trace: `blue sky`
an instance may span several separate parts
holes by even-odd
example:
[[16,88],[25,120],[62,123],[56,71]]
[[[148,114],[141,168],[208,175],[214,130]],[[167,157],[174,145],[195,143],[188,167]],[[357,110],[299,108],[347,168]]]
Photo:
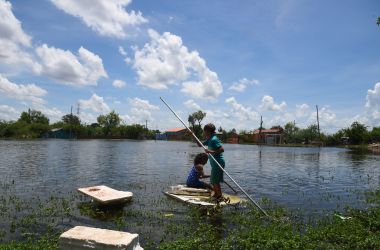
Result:
[[149,128],[163,130],[181,125],[158,98],[162,95],[186,121],[189,114],[199,109],[208,113],[204,122],[211,122],[226,129],[253,130],[259,126],[261,115],[266,128],[295,121],[298,126],[303,127],[316,123],[316,105],[318,105],[322,131],[329,133],[348,126],[355,120],[362,122],[369,126],[380,126],[380,27],[375,24],[380,12],[380,0],[353,1],[231,1],[194,1],[60,0],[11,1],[0,0],[0,120],[16,120],[21,112],[30,108],[41,110],[53,122],[70,112],[70,107],[80,107],[80,119],[86,123],[96,122],[96,116],[115,110],[127,124],[148,122]]

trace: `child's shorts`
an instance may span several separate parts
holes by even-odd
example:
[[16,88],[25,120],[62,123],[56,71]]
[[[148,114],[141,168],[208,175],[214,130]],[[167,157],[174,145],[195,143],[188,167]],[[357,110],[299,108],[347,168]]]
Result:
[[[220,168],[215,162],[211,161],[211,173],[210,180],[211,184],[218,184],[225,181],[223,177],[224,173]],[[224,169],[225,165],[224,161],[220,163],[220,164]]]
[[205,183],[201,181],[196,181],[189,183],[189,182],[185,185],[189,186],[187,187],[198,188],[206,189],[206,183]]

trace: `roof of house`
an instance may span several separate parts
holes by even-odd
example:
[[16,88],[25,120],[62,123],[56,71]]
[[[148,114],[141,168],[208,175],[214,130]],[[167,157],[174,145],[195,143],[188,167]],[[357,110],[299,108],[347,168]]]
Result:
[[[261,133],[281,133],[282,132],[281,129],[263,129],[262,128]],[[260,132],[260,131],[261,130],[257,129],[253,132],[255,134],[259,134]]]
[[181,131],[186,130],[186,128],[172,128],[165,131],[166,132],[180,132]]

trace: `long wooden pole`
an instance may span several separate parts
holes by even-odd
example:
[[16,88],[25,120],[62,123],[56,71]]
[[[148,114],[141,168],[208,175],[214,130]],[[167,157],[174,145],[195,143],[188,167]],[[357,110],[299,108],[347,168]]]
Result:
[[[258,203],[254,201],[246,191],[232,178],[229,174],[215,159],[212,154],[208,154],[217,164],[220,169],[232,180],[235,184],[246,196],[264,215],[269,217],[269,216],[264,209],[261,208]],[[190,133],[191,133],[198,143],[200,145],[206,150],[206,148],[203,144],[197,137],[188,127],[182,120],[174,111],[169,105],[169,104],[164,101],[163,98],[160,97],[161,101],[165,104],[180,121]]]

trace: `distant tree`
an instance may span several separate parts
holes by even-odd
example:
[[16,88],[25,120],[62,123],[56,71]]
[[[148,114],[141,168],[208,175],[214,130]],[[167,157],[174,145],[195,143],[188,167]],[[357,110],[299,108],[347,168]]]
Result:
[[73,125],[80,125],[81,123],[80,118],[78,116],[71,114],[66,114],[66,115],[61,118],[63,119],[61,119],[64,124]]
[[189,124],[193,131],[195,130],[195,120],[193,115],[191,115],[193,114],[189,115],[188,120]]
[[380,127],[373,127],[372,131],[370,133],[371,142],[380,142]]
[[350,143],[355,145],[360,144],[367,142],[369,135],[368,131],[365,125],[356,121],[351,124],[350,128],[347,128],[346,131],[347,136],[349,137]]
[[13,122],[7,122],[4,120],[0,120],[0,137],[6,137],[6,135],[8,132],[7,127],[8,129],[8,126]]
[[314,140],[318,137],[318,129],[317,125],[313,124],[311,125],[309,125],[306,129],[302,129],[300,132],[301,136],[306,144],[307,144]]
[[146,128],[143,126],[139,124],[135,124],[131,125],[124,125],[120,126],[120,130],[121,136],[131,139],[139,139],[139,138],[143,133],[147,133],[148,132]]
[[196,122],[198,122],[198,126],[201,127],[201,123],[204,118],[206,117],[206,113],[200,110],[198,111],[194,113],[193,112],[193,116]]
[[343,143],[342,138],[346,136],[345,129],[342,129],[331,135],[326,136],[326,140],[325,141],[327,146],[332,146],[341,145]]
[[32,110],[28,109],[28,112],[22,112],[20,117],[18,120],[18,121],[22,121],[28,124],[34,124],[36,123],[48,125],[49,123],[49,119],[41,112],[36,110]]
[[195,134],[197,137],[201,137],[202,133],[202,123],[201,125],[202,120],[206,117],[206,113],[200,110],[196,112],[195,112],[188,117],[188,121],[192,130]]
[[296,141],[297,134],[299,130],[299,128],[295,126],[296,125],[292,122],[289,122],[285,125],[284,130],[284,141],[287,143],[295,143]]
[[105,136],[108,136],[112,128],[119,126],[121,120],[118,114],[114,111],[113,111],[108,114],[104,115],[101,115],[97,117],[97,121],[99,124],[99,125],[103,127]]
[[380,25],[380,17],[378,17],[377,21],[377,25]]

